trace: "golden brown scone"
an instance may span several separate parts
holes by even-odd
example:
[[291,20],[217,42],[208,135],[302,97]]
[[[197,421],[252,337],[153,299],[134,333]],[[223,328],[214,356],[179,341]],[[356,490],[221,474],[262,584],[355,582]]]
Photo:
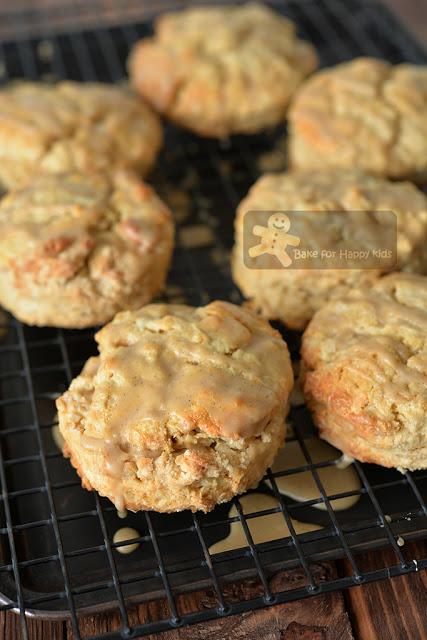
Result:
[[406,274],[391,274],[378,281],[370,291],[356,293],[328,304],[315,315],[304,334],[302,347],[304,391],[321,436],[348,455],[365,462],[413,470],[427,467],[427,277]]
[[55,85],[27,82],[12,83],[0,91],[0,181],[7,189],[19,186],[32,178],[35,172],[54,174],[72,171],[109,171],[118,167],[132,169],[144,176],[151,167],[162,144],[162,129],[158,118],[143,101],[125,89],[105,84],[81,83],[66,81]]
[[129,59],[129,73],[134,86],[154,108],[178,124],[204,136],[223,137],[236,133],[254,133],[283,120],[290,97],[304,78],[317,67],[317,57],[313,46],[297,37],[294,24],[262,4],[250,2],[240,6],[191,8],[180,12],[163,14],[156,20],[154,37],[141,40],[134,48]]
[[408,64],[392,65],[385,61],[367,58],[358,59],[318,72],[303,85],[296,95],[289,110],[289,162],[292,169],[319,169],[327,167],[354,168],[358,167],[375,175],[397,179],[409,178],[417,182],[424,182],[427,178],[427,67]]
[[128,172],[118,171],[111,175],[73,173],[37,176],[27,187],[9,193],[0,203],[0,303],[22,321],[29,324],[76,328],[93,326],[107,322],[121,309],[136,308],[148,302],[164,283],[173,247],[173,225],[170,212],[150,187]]
[[[233,277],[244,294],[263,315],[271,319],[279,319],[292,329],[303,329],[314,313],[329,300],[344,295],[354,287],[369,286],[382,274],[378,269],[284,269],[273,255],[272,260],[281,268],[261,269],[257,267],[258,258],[244,258],[244,215],[250,211],[331,211],[342,212],[342,219],[338,220],[336,215],[331,218],[330,225],[324,226],[324,216],[317,223],[314,214],[298,221],[298,227],[293,217],[290,233],[295,233],[301,238],[311,238],[310,244],[313,248],[325,246],[333,248],[341,237],[358,235],[363,248],[364,229],[358,226],[363,219],[356,216],[346,220],[345,213],[349,211],[392,211],[397,215],[398,231],[398,269],[422,273],[427,273],[427,197],[411,183],[395,183],[354,171],[327,169],[324,170],[275,174],[266,174],[258,180],[238,207],[235,225],[235,245],[232,258]],[[380,248],[385,219],[375,222]],[[374,212],[370,217],[372,224],[376,220]],[[371,226],[369,230],[370,238],[373,230]]]
[[207,511],[258,483],[283,442],[288,399],[293,383],[293,374],[287,347],[280,335],[264,321],[248,311],[226,302],[216,301],[204,307],[196,308],[180,305],[152,304],[134,312],[122,312],[96,335],[100,353],[99,357],[91,358],[65,394],[57,400],[60,429],[66,443],[66,451],[86,488],[93,488],[108,498],[120,509],[172,512],[186,509]]

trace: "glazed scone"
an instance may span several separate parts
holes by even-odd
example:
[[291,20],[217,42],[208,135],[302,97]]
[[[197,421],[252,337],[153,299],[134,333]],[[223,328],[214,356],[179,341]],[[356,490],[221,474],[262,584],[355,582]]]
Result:
[[152,297],[164,284],[173,246],[173,225],[171,213],[150,187],[128,172],[118,171],[112,175],[72,173],[38,176],[24,188],[10,192],[0,203],[0,304],[13,313],[21,321],[33,325],[81,328],[106,323],[121,309],[136,308],[150,301]]
[[201,135],[211,137],[223,137],[237,133],[251,134],[282,121],[290,98],[303,79],[317,67],[317,57],[313,46],[297,37],[294,24],[262,4],[250,2],[239,6],[190,8],[180,12],[163,14],[156,20],[154,37],[141,40],[132,50],[128,65],[130,77],[134,87],[157,110],[176,123]]
[[367,58],[358,59],[318,72],[303,85],[296,95],[289,110],[289,163],[292,169],[321,169],[327,167],[350,168],[360,168],[375,175],[397,179],[408,178],[421,183],[427,179],[427,67],[408,64],[392,65],[382,60]]
[[200,309],[181,305],[153,304],[133,312],[122,312],[96,335],[100,353],[99,357],[91,358],[65,394],[57,400],[60,429],[66,443],[66,453],[82,479],[83,487],[95,489],[121,509],[173,512],[186,509],[206,511],[257,484],[283,443],[288,400],[293,382],[293,374],[287,347],[278,332],[252,313],[227,302],[215,301]]
[[105,84],[72,82],[66,81],[55,85],[27,82],[19,82],[8,85],[0,91],[0,182],[8,189],[20,186],[33,177],[35,172],[54,174],[72,171],[108,171],[118,168],[132,169],[144,176],[151,167],[161,146],[163,134],[158,116],[139,98],[125,89]]
[[302,347],[304,391],[321,436],[346,454],[359,460],[387,466],[413,470],[427,467],[427,277],[408,274],[391,274],[378,281],[370,291],[356,293],[328,304],[315,315],[304,334]]
[[[333,249],[338,238],[357,234],[363,247],[364,232],[359,217],[346,219],[345,214],[349,211],[393,211],[397,217],[398,240],[397,249],[398,261],[397,268],[420,273],[427,273],[427,197],[411,183],[395,183],[356,171],[327,169],[323,170],[265,175],[258,180],[238,207],[235,225],[235,245],[232,258],[233,277],[244,294],[265,317],[280,320],[292,329],[303,329],[314,313],[330,299],[341,296],[354,287],[369,286],[381,275],[380,269],[287,269],[282,267],[278,261],[274,262],[279,268],[263,269],[257,267],[258,258],[244,258],[244,215],[250,211],[275,211],[342,212],[342,220],[337,220],[337,215],[331,216],[330,225],[325,226],[323,217],[316,223],[315,213],[300,220],[298,227],[293,217],[291,232],[302,238],[312,238],[310,245],[314,248],[329,247]],[[371,223],[375,223],[374,233],[378,233],[378,246],[380,246],[385,220],[376,221],[374,212],[370,216]],[[369,229],[370,238],[372,233],[372,225]]]

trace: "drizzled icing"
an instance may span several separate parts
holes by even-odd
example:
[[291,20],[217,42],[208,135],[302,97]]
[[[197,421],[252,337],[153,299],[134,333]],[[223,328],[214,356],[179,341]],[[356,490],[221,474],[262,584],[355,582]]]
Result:
[[[260,544],[270,541],[288,537],[291,533],[286,523],[283,513],[279,511],[278,512],[247,519],[247,524],[251,534],[254,544]],[[240,521],[231,522],[229,535],[225,538],[213,544],[209,549],[210,554],[215,554],[248,546],[248,539]],[[244,495],[240,500],[242,510],[245,515],[261,511],[272,509],[276,509],[279,505],[278,501],[271,496],[259,493]],[[292,524],[296,533],[301,534],[321,529],[321,526],[292,519]],[[234,517],[238,515],[237,509],[233,506],[230,511],[229,517]]]
[[152,305],[134,314],[124,314],[98,333],[101,354],[94,380],[94,390],[81,439],[84,448],[103,452],[106,473],[111,479],[115,505],[120,511],[125,507],[121,482],[127,471],[127,462],[139,457],[155,459],[163,452],[167,428],[170,423],[183,434],[193,431],[204,433],[207,438],[223,438],[233,440],[261,437],[263,430],[277,410],[285,407],[292,384],[292,372],[287,348],[279,335],[253,316],[233,305],[217,302],[199,310],[176,306]]
[[[325,462],[336,461],[336,463],[329,466],[319,467],[316,470],[326,494],[330,496],[351,492],[359,492],[361,485],[357,472],[351,465],[351,460],[343,467],[341,452],[318,438],[311,438],[304,441],[312,461],[315,464]],[[306,501],[319,499],[321,495],[311,470],[274,477],[279,492],[297,501]],[[308,463],[298,442],[293,441],[287,443],[284,448],[280,449],[271,469],[273,473],[279,473],[294,469],[301,466],[307,466]],[[349,509],[360,499],[360,493],[335,499],[331,503],[334,511]],[[326,502],[319,502],[311,506],[326,511]]]
[[116,531],[113,537],[113,543],[119,545],[115,547],[118,552],[122,554],[127,554],[131,553],[139,548],[140,542],[125,544],[127,541],[135,539],[140,537],[140,533],[136,529],[129,527],[123,527]]
[[427,280],[425,276],[397,273],[380,279],[371,290],[363,290],[326,305],[314,317],[303,338],[304,386],[316,422],[326,438],[357,459],[395,467],[420,468],[425,467],[427,380]]
[[[328,324],[320,329],[323,337],[324,353],[323,358],[329,365],[333,359],[338,363],[342,360],[346,362],[346,371],[354,371],[359,378],[371,383],[381,384],[381,394],[391,402],[397,399],[405,400],[411,397],[414,388],[422,388],[427,386],[427,280],[419,276],[413,276],[406,274],[395,274],[380,281],[372,291],[367,293],[361,298],[348,299],[323,312],[328,314]],[[334,342],[333,351],[329,351],[331,344],[329,339],[329,326],[334,326]],[[309,341],[312,330],[318,330],[318,325],[315,321],[307,333],[304,342]],[[354,323],[354,317],[357,313],[358,323]],[[322,318],[322,311],[318,317]]]

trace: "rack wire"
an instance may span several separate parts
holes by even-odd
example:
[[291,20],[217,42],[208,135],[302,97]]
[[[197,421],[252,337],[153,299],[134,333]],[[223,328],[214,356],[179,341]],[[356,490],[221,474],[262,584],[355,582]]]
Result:
[[[91,640],[132,638],[193,623],[427,568],[427,557],[408,557],[398,541],[427,537],[427,472],[405,473],[354,463],[362,487],[356,491],[328,495],[321,479],[321,470],[335,464],[335,460],[314,462],[307,443],[314,431],[304,407],[296,407],[290,416],[295,432],[287,439],[298,444],[305,464],[279,472],[268,471],[260,490],[276,497],[277,507],[246,514],[240,499],[233,500],[236,515],[230,516],[228,504],[207,515],[186,513],[170,515],[147,513],[130,515],[128,524],[141,533],[136,539],[115,543],[112,535],[122,524],[110,502],[81,489],[79,480],[54,443],[51,430],[55,423],[54,401],[94,351],[93,332],[30,328],[9,317],[0,326],[0,609],[19,612],[23,639],[28,638],[26,614],[57,619],[69,618],[75,639],[81,638],[81,615],[117,609],[121,627]],[[199,305],[216,298],[240,301],[240,295],[230,277],[227,254],[232,243],[232,223],[235,206],[261,172],[261,159],[273,149],[285,132],[278,130],[264,135],[219,142],[203,140],[168,127],[165,149],[152,180],[161,195],[170,203],[177,216],[177,245],[165,299]],[[146,14],[170,5],[162,1],[131,4],[133,11],[109,14],[107,23],[93,27],[95,16],[84,16],[89,28],[81,28],[81,4],[69,6],[63,23],[69,32],[53,32],[49,16],[38,14],[36,33],[27,31],[28,16],[11,11],[2,15],[1,70],[4,81],[17,77],[46,80],[66,78],[87,81],[121,82],[125,76],[125,59],[134,41],[150,32]],[[382,6],[359,0],[297,0],[273,5],[296,21],[302,35],[314,42],[325,66],[361,55],[381,56],[395,62],[425,63],[425,54]],[[279,493],[278,478],[309,471],[318,489],[318,497],[298,503]],[[292,535],[258,545],[250,534],[253,519],[279,512]],[[162,597],[167,606],[165,616],[132,626],[129,614],[130,604]],[[188,613],[181,611],[177,594],[205,587],[213,592],[212,606]],[[226,535],[234,523],[240,523],[247,540],[247,547],[212,555],[208,548]],[[362,572],[358,558],[366,549],[392,548],[396,563]],[[306,583],[285,591],[274,588],[270,579],[277,569],[300,568]],[[231,597],[226,588],[227,582],[250,576],[259,582],[258,596],[247,600]],[[314,562],[345,557],[351,569],[350,575],[326,576],[314,571]],[[317,520],[321,530],[296,535],[292,517]],[[354,494],[361,496],[355,508],[341,512],[334,510],[335,500]],[[117,553],[118,546],[140,542],[140,549],[130,557]],[[284,332],[295,357],[298,351],[298,336]],[[203,243],[188,240],[203,228]],[[124,24],[113,25],[116,15]],[[312,508],[323,503],[324,512]],[[142,22],[134,24],[136,12]]]

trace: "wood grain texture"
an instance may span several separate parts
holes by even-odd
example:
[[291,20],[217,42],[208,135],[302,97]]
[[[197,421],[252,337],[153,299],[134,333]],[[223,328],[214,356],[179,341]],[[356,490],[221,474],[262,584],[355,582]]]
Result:
[[[27,619],[28,632],[30,640],[63,640],[64,636],[64,626],[62,622],[54,623],[48,623],[41,620],[37,620]],[[11,612],[0,612],[0,640],[21,640],[23,636],[21,630],[19,616]]]
[[[342,593],[338,592],[271,607],[150,636],[148,640],[241,640],[245,639],[268,640],[391,640],[424,640],[427,636],[427,573],[423,571],[350,589]],[[70,624],[28,620],[30,640],[74,640]],[[82,638],[120,629],[120,618],[116,613],[81,619],[80,626]],[[169,616],[166,601],[157,601],[129,609],[129,624],[133,626]],[[182,596],[177,599],[179,610],[182,613],[216,605],[214,593],[208,590]],[[244,598],[256,597],[262,593],[258,582],[246,581],[227,586],[225,596],[229,602]],[[393,552],[386,550],[366,554],[357,558],[361,571],[397,563]],[[9,612],[0,614],[0,640],[21,640],[18,616]],[[304,575],[299,571],[278,573],[271,581],[273,591],[296,587],[304,584]],[[427,543],[405,543],[404,554],[407,559],[427,556]],[[335,575],[336,568],[332,563],[316,565],[314,569],[318,576],[321,571],[325,578]],[[337,563],[339,575],[349,575],[351,571],[349,564],[343,561]]]
[[[197,624],[192,626],[164,632],[160,635],[147,636],[148,640],[241,640],[245,639],[270,640],[354,640],[343,596],[340,591],[297,601]],[[178,611],[182,614],[216,606],[217,602],[213,592],[208,590],[186,594],[177,598]],[[169,617],[166,601],[157,601],[146,605],[140,605],[130,611],[129,622],[133,625],[155,619]],[[83,637],[120,629],[120,620],[117,614],[81,620],[80,626]],[[246,581],[229,585],[223,589],[226,602],[240,601],[262,595],[262,589],[258,581]],[[270,582],[271,591],[282,591],[306,585],[305,574],[299,570],[278,573]],[[337,574],[333,563],[322,564],[312,566],[314,575],[320,580],[329,580]],[[73,638],[69,624],[66,632],[68,640]]]
[[[0,0],[0,36],[4,36],[20,26],[24,33],[37,32],[42,28],[42,32],[54,28],[56,24],[63,30],[71,26],[82,25],[91,26],[99,25],[100,21],[109,24],[116,24],[123,20],[123,11],[127,12],[128,20],[137,21],[145,11],[150,16],[162,7],[169,9],[174,6],[183,6],[191,4],[191,0],[127,0],[126,3],[113,0],[75,0],[71,3],[66,0],[16,0],[12,3],[8,0]],[[416,37],[421,44],[427,47],[427,2],[423,0],[379,0],[396,14],[409,31]],[[18,14],[22,11],[26,12],[25,24],[19,25],[19,20],[10,19],[11,13]],[[2,18],[1,13],[7,14],[6,20]],[[215,0],[217,3],[231,0]],[[45,12],[41,19],[39,12]],[[200,0],[209,2],[214,0]]]
[[[354,587],[345,592],[345,598],[347,607],[356,638],[363,640],[425,640],[427,636],[427,571],[420,572],[404,575],[358,587]],[[359,567],[362,571],[397,564],[397,559],[392,550],[383,550],[369,553],[357,559]],[[427,556],[427,543],[421,542],[408,544],[403,547],[406,560]],[[344,562],[339,566],[343,573],[350,575],[351,569],[348,563]]]

